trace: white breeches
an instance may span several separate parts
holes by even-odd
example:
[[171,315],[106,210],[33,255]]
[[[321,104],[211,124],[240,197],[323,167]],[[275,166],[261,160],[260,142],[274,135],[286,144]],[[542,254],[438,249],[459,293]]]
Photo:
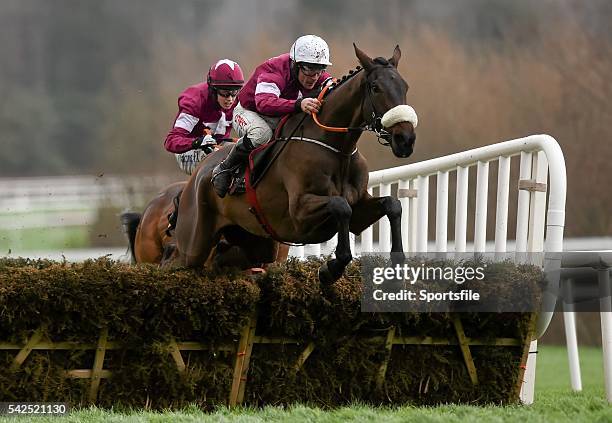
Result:
[[183,170],[187,175],[191,175],[194,171],[198,164],[206,157],[206,153],[199,149],[192,150],[179,154],[174,154],[181,170]]
[[247,135],[254,147],[257,147],[266,143],[269,142],[273,135],[273,132],[281,118],[261,115],[255,112],[243,108],[239,102],[233,112],[233,127],[239,137]]

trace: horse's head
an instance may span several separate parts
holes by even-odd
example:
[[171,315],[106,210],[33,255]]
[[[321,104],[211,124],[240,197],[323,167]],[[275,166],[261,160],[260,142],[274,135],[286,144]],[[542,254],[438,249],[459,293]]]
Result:
[[399,46],[395,47],[393,55],[390,59],[378,58],[372,59],[366,54],[354,45],[356,55],[365,71],[365,77],[367,93],[364,102],[364,110],[366,122],[372,122],[372,126],[379,132],[388,132],[382,136],[390,143],[394,156],[404,158],[410,156],[413,151],[416,138],[415,130],[418,121],[417,116],[413,108],[406,104],[406,96],[409,86],[399,73],[397,67],[401,54]]

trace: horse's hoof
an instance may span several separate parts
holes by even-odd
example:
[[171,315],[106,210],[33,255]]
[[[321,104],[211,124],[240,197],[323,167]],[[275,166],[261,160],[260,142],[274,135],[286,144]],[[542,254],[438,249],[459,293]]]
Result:
[[325,263],[319,268],[318,273],[319,280],[322,286],[327,287],[331,285],[335,282],[335,279],[329,269],[327,263]]

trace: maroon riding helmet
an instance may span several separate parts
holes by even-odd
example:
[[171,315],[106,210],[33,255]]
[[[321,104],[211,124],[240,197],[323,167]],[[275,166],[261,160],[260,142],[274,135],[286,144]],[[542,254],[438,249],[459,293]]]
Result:
[[228,59],[221,59],[214,64],[210,69],[207,76],[207,81],[210,87],[217,89],[238,90],[244,85],[244,75],[238,63]]

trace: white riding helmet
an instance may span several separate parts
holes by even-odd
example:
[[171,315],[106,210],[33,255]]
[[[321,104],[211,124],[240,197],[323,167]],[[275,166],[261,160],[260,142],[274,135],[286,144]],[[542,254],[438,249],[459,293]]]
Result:
[[330,57],[328,44],[321,38],[315,35],[304,35],[297,39],[292,46],[289,53],[291,59],[295,62],[302,62],[327,66],[333,65],[329,60]]

